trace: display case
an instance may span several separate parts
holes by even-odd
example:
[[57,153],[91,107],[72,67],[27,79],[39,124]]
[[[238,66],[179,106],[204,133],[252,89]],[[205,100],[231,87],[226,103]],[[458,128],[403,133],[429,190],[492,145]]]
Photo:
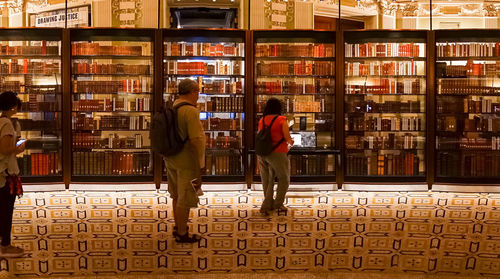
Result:
[[425,155],[426,139],[426,52],[427,31],[348,31],[344,33],[345,47],[345,103],[344,107],[345,123],[345,182],[424,182],[426,173]]
[[498,183],[500,175],[500,30],[441,30],[436,32],[436,85],[437,89],[436,102],[436,182],[481,183]]
[[[185,30],[174,29],[170,30],[163,30],[163,98],[165,106],[171,106],[178,92],[177,86],[179,82],[185,79],[191,79],[198,82],[200,90],[198,105],[200,112],[200,119],[204,127],[207,145],[205,159],[206,172],[203,176],[203,180],[207,182],[245,182],[246,151],[244,134],[245,124],[246,85],[245,80],[246,68],[246,32],[242,30]],[[163,173],[164,181],[166,180],[166,169]]]
[[[283,31],[253,31],[254,69],[254,115],[252,119],[253,139],[257,133],[259,120],[263,117],[263,113],[267,99],[276,98],[281,100],[284,110],[281,114],[287,117],[291,135],[295,142],[289,153],[292,182],[330,182],[335,183],[336,162],[335,138],[335,32],[321,31]],[[254,181],[261,181],[256,156],[253,154]]]
[[0,34],[0,92],[9,91],[15,92],[22,101],[22,108],[16,116],[21,128],[21,138],[26,139],[26,151],[18,155],[18,163],[23,182],[27,183],[44,182],[62,182],[62,140],[61,105],[62,101],[61,86],[61,49],[62,31],[54,29],[39,29],[35,30],[23,29],[1,29]]
[[72,131],[71,135],[72,151],[72,182],[105,182],[136,181],[153,182],[153,161],[150,149],[149,131],[153,106],[153,75],[154,61],[153,52],[155,31],[146,29],[73,29],[70,34],[71,42],[71,103]]

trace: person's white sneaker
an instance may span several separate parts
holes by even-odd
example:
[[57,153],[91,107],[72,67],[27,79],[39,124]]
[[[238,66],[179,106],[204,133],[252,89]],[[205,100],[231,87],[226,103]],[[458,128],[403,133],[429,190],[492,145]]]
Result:
[[0,249],[0,257],[9,257],[13,258],[18,257],[22,257],[24,254],[24,250],[21,248],[14,246],[11,245],[7,246],[2,246]]

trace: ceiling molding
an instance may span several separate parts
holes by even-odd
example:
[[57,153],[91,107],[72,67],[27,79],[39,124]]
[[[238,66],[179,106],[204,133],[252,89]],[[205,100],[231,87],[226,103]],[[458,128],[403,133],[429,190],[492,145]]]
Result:
[[[338,5],[325,4],[321,3],[314,3],[314,13],[315,15],[328,17],[337,18],[339,17],[339,9]],[[351,17],[352,16],[373,16],[378,15],[376,8],[372,9],[367,9],[354,7],[342,6],[341,11],[343,17],[347,16]]]

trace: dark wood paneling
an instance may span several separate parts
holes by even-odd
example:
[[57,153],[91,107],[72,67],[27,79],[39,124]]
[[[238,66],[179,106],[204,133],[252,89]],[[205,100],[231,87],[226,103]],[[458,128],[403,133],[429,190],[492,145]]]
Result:
[[427,77],[426,82],[426,144],[426,164],[425,168],[427,175],[427,182],[430,190],[434,182],[436,163],[435,149],[436,141],[435,132],[436,110],[436,88],[437,90],[435,72],[436,48],[435,31],[427,31],[427,38],[426,53],[427,57],[426,66],[426,73]]
[[63,179],[66,188],[68,189],[71,182],[72,166],[72,127],[71,123],[72,119],[71,108],[72,108],[71,97],[71,46],[70,29],[64,29],[62,36],[62,64],[61,68],[62,90],[62,132],[63,138],[62,142],[63,146],[62,157]]

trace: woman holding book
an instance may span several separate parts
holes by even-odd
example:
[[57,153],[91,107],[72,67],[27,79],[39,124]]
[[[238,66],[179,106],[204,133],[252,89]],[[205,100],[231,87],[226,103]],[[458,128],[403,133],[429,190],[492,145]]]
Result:
[[1,240],[0,257],[18,257],[24,255],[24,250],[18,247],[11,245],[11,236],[13,212],[16,195],[19,193],[13,183],[7,183],[10,179],[9,175],[19,175],[19,170],[16,155],[25,151],[25,143],[16,144],[20,135],[20,126],[18,122],[11,119],[18,111],[21,107],[21,101],[14,92],[8,92],[0,93],[0,109],[1,113],[0,122],[0,234]]
[[[264,116],[259,122],[259,131],[263,129],[263,125],[270,126],[272,142],[274,149],[271,154],[264,156],[258,156],[258,162],[264,193],[264,200],[260,209],[261,215],[268,216],[272,210],[286,211],[288,209],[283,205],[290,181],[290,162],[287,155],[289,148],[294,143],[292,137],[291,139],[287,118],[281,115],[282,107],[281,101],[275,98],[270,98],[267,102],[264,111]],[[276,198],[274,198],[274,182],[276,177],[278,180],[278,184]]]

